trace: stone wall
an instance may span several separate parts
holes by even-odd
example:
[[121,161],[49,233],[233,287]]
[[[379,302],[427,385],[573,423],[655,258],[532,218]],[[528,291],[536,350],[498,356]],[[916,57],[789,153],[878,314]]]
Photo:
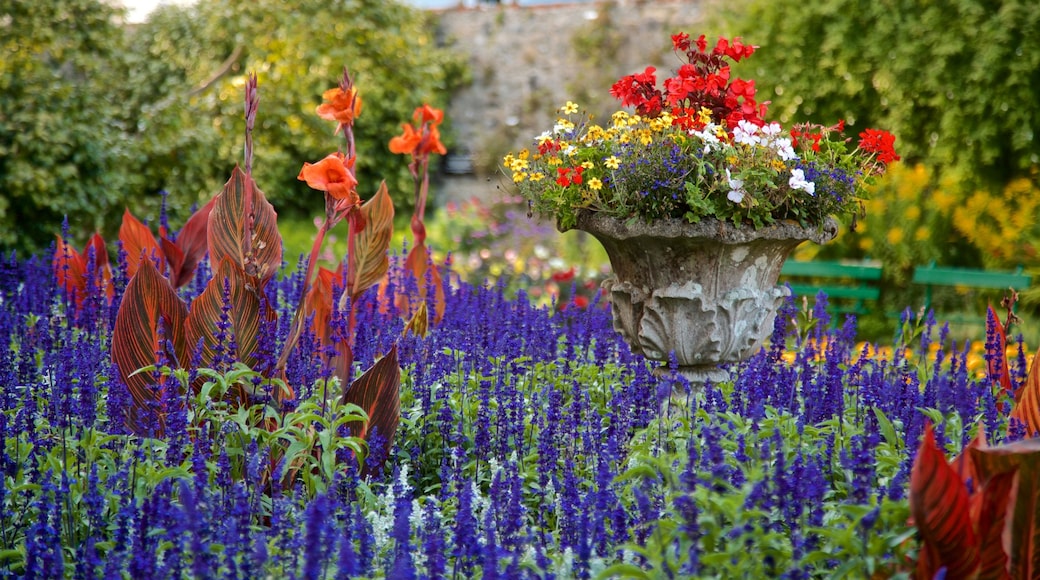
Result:
[[503,153],[530,145],[533,137],[551,126],[557,108],[571,99],[599,116],[616,109],[616,104],[607,90],[616,79],[652,64],[667,75],[679,64],[671,50],[670,35],[680,30],[717,36],[700,25],[706,7],[719,0],[612,1],[531,6],[500,5],[446,10],[438,13],[438,40],[468,56],[473,81],[454,96],[446,112],[456,146],[449,157],[438,197],[442,200],[492,196],[502,175],[494,171]]

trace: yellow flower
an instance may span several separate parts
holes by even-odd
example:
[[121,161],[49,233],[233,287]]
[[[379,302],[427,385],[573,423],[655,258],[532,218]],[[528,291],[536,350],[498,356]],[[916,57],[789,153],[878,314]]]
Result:
[[520,183],[524,181],[526,177],[526,173],[515,171],[512,176],[513,182],[516,183]]
[[595,190],[600,190],[603,185],[600,179],[596,178],[592,178],[588,180],[588,185],[590,189]]
[[645,146],[650,145],[653,141],[652,135],[650,131],[643,130],[639,132],[639,139],[641,144]]
[[585,138],[586,142],[589,142],[603,140],[607,135],[606,131],[601,127],[597,125],[593,125],[588,128]]
[[613,126],[621,128],[627,125],[628,113],[624,111],[617,111],[611,115]]
[[571,101],[567,101],[567,103],[560,110],[565,114],[573,114],[578,112],[579,106]]
[[611,155],[611,156],[607,158],[604,162],[605,166],[609,168],[615,170],[619,168],[620,164],[620,160],[615,156]]
[[529,175],[529,179],[533,182],[537,182],[542,180],[545,178],[545,174],[541,172],[534,172]]
[[591,169],[594,167],[594,163],[590,161],[585,161],[580,165],[585,169]]
[[521,159],[525,160],[529,158],[530,153],[528,149],[525,148],[520,151],[518,155],[519,159]]
[[698,114],[700,122],[706,125],[712,121],[711,110],[706,107],[702,107]]

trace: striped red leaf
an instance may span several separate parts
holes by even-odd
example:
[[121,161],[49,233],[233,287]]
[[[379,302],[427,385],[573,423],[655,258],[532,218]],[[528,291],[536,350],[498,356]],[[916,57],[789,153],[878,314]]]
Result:
[[1009,579],[1008,568],[1008,558],[1003,543],[1003,534],[1006,527],[1007,508],[1015,477],[1015,473],[1001,473],[991,478],[983,484],[976,481],[976,485],[982,487],[971,497],[971,511],[980,543],[980,559],[979,580],[1002,580]]
[[[995,334],[995,343],[994,348],[996,352],[990,353],[987,363],[988,376],[997,378],[1003,392],[1009,395],[1015,395],[1012,385],[1006,353],[1007,347],[1006,330],[999,317],[993,307],[990,304],[987,308],[987,324],[993,327]],[[1002,402],[999,409],[1003,410]]]
[[68,296],[75,296],[77,305],[82,301],[85,290],[85,279],[86,265],[83,256],[70,244],[57,235],[57,246],[52,263],[54,274],[59,287],[63,288]]
[[[940,567],[945,567],[949,578],[972,578],[979,566],[979,546],[971,518],[969,499],[967,489],[959,474],[950,467],[943,452],[937,447],[930,423],[926,428],[912,467],[910,482],[909,502],[912,516],[925,544],[930,547],[935,558],[919,560],[919,573],[931,579]],[[921,565],[936,566],[929,570],[920,570]]]
[[[429,302],[428,295],[430,287],[434,290],[433,303],[433,323],[437,325],[443,318],[446,301],[440,272],[430,259],[430,253],[424,242],[420,242],[410,250],[405,262],[405,271],[414,276],[419,292],[420,299],[425,302]],[[412,312],[410,306],[405,312]],[[407,295],[404,300],[408,300]],[[399,308],[403,305],[399,303]]]
[[149,228],[136,218],[126,208],[124,212],[119,232],[119,238],[127,255],[127,276],[131,278],[137,273],[142,257],[159,260],[159,271],[165,270],[164,254]]
[[1017,399],[1010,413],[1009,417],[1022,423],[1025,427],[1027,435],[1032,436],[1040,432],[1040,368],[1038,362],[1040,355],[1038,350],[1038,356],[1034,356],[1025,383],[1018,389]]
[[333,307],[333,291],[337,281],[342,286],[342,270],[333,271],[323,267],[318,267],[318,274],[309,291],[305,303],[304,316],[312,316],[311,328],[315,336],[323,347],[330,344],[331,323]]
[[356,300],[364,291],[378,283],[389,269],[389,259],[387,253],[393,232],[394,207],[384,181],[375,195],[360,207],[364,224],[357,233],[351,231],[349,235],[356,235],[354,255],[347,257],[354,262],[354,279],[349,282],[351,300]]
[[211,263],[218,264],[226,258],[249,276],[265,282],[280,269],[282,257],[282,241],[277,226],[277,214],[262,192],[257,187],[252,177],[244,173],[236,166],[220,194],[214,199],[212,208],[209,214],[207,236]]
[[263,296],[261,290],[254,285],[254,281],[226,256],[219,264],[205,290],[193,301],[186,321],[187,343],[195,347],[201,339],[202,348],[200,366],[212,367],[216,358],[220,330],[218,326],[225,301],[225,279],[229,290],[227,298],[231,325],[229,331],[233,336],[237,349],[234,355],[240,361],[265,375],[270,369],[258,368],[264,359],[260,347],[260,336],[261,320],[274,321],[276,313]]
[[[175,288],[180,288],[191,280],[198,264],[205,255],[208,249],[208,228],[209,216],[215,204],[215,198],[192,215],[178,233],[176,242],[172,242],[162,235],[162,246],[169,262],[171,282]],[[169,249],[168,245],[173,245],[175,250]]]
[[1037,578],[1040,574],[1040,438],[1031,438],[995,447],[972,449],[970,452],[980,478],[988,485],[1000,476],[1014,475],[1014,483],[1010,487],[1010,506],[1006,509],[1010,521],[1003,530],[1008,559],[1008,572],[1012,578]]
[[[127,417],[128,428],[140,433],[138,421],[148,407],[159,400],[159,387],[167,379],[146,372],[134,374],[137,370],[158,363],[160,324],[163,336],[173,344],[173,351],[166,354],[177,359],[169,361],[172,367],[187,364],[189,353],[184,334],[184,324],[187,313],[186,306],[166,279],[158,271],[150,260],[143,260],[137,272],[127,285],[116,318],[112,336],[112,358],[122,379],[131,393],[134,405]],[[162,427],[163,416],[160,410],[160,431]]]
[[[342,402],[355,404],[362,408],[370,419],[363,423],[357,422],[348,424],[352,434],[368,440],[373,430],[377,431],[384,443],[382,457],[387,457],[400,420],[400,372],[396,343],[388,353],[352,383],[342,396]],[[365,472],[371,472],[379,469],[380,465],[370,465],[366,463]]]

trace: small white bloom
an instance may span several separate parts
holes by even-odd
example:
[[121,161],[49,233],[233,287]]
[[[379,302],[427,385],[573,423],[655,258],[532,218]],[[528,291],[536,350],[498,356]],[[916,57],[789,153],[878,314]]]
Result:
[[794,189],[800,189],[807,192],[811,195],[815,195],[815,183],[810,181],[805,180],[803,169],[792,169],[792,174],[789,180],[789,186]]
[[788,138],[780,138],[773,142],[773,145],[777,153],[781,160],[786,161],[798,160],[799,157],[793,148],[791,140]]
[[746,193],[743,189],[744,184],[743,180],[733,178],[729,169],[727,167],[726,171],[726,175],[729,186],[731,189],[728,193],[727,198],[734,203],[741,203],[743,200]]
[[737,127],[734,128],[733,135],[734,142],[749,145],[756,145],[760,143],[761,139],[758,135],[759,128],[755,125],[745,120],[740,120]]
[[778,122],[774,122],[760,128],[760,132],[767,137],[772,137],[779,134],[783,130]]
[[716,147],[720,142],[717,136],[712,132],[706,129],[702,131],[694,132],[692,134],[704,143],[703,152],[706,155],[716,148]]

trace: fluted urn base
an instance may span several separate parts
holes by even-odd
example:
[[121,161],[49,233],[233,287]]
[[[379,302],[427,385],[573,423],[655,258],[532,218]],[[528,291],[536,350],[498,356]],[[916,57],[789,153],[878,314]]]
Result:
[[832,219],[819,228],[805,228],[793,223],[782,223],[759,229],[743,228],[715,220],[704,220],[694,225],[676,218],[648,223],[636,220],[625,221],[593,212],[581,212],[574,228],[590,233],[604,246],[615,274],[602,284],[611,297],[614,326],[636,353],[663,364],[658,373],[667,373],[669,357],[674,355],[680,371],[694,386],[728,379],[727,373],[718,365],[743,361],[759,349],[772,328],[777,309],[790,290],[776,285],[784,260],[803,241],[826,242],[836,237],[837,225]]

